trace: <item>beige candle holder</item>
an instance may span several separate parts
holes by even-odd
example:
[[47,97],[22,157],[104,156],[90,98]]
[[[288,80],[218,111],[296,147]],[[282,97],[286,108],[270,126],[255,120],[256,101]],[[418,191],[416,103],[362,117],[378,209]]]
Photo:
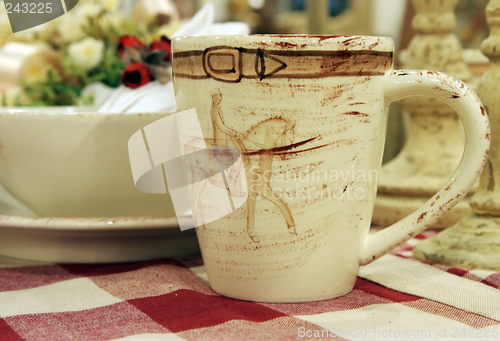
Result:
[[479,189],[470,202],[473,213],[432,239],[420,243],[414,248],[413,256],[418,259],[435,263],[440,263],[459,267],[500,271],[500,154],[500,134],[500,87],[500,0],[491,0],[486,9],[487,20],[490,27],[491,35],[482,43],[481,50],[490,60],[490,69],[483,77],[477,91],[489,115],[492,133],[489,159],[481,176]]
[[[416,97],[401,102],[401,109],[409,115],[410,125],[406,142],[401,152],[392,160],[383,166],[380,173],[378,193],[372,222],[377,225],[385,226],[393,224],[419,208],[449,180],[460,161],[464,146],[464,139],[462,126],[455,112],[445,103],[430,97]],[[424,69],[440,71],[467,82],[471,77],[459,39],[453,33],[457,23],[454,11],[459,0],[411,0],[417,13],[413,20],[413,28],[417,33],[410,43],[402,69]],[[432,227],[441,228],[450,226],[471,212],[467,197]]]

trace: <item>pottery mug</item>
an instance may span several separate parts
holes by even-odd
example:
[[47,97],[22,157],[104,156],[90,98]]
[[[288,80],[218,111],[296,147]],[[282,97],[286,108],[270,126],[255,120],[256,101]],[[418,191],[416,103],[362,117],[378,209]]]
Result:
[[[387,37],[272,35],[180,37],[173,41],[173,73],[178,111],[195,108],[207,145],[235,146],[242,155],[248,187],[248,202],[227,216],[197,227],[197,234],[210,284],[215,291],[226,296],[243,300],[275,302],[301,302],[328,299],[349,293],[353,288],[359,267],[375,260],[431,225],[464,196],[477,179],[487,158],[490,137],[488,119],[479,99],[463,82],[437,72],[392,70],[394,41]],[[463,158],[451,180],[421,208],[397,223],[372,235],[369,232],[384,144],[388,103],[411,95],[429,95],[443,100],[456,110],[464,125],[467,138]]]

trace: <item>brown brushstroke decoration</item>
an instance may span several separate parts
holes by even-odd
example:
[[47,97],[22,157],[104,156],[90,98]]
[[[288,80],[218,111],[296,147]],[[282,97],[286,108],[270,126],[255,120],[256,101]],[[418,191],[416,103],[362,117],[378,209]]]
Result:
[[[392,67],[393,53],[391,52],[364,50],[360,51],[327,51],[269,50],[260,48],[256,49],[241,48],[228,46],[216,46],[201,50],[174,52],[173,61],[174,76],[179,78],[200,79],[207,79],[211,78],[223,82],[238,83],[244,78],[261,80],[272,78],[320,78],[336,76],[381,76]],[[305,69],[303,65],[309,65]]]
[[[242,152],[244,166],[248,170],[255,166],[257,172],[252,175],[250,182],[251,186],[247,203],[247,232],[249,236],[254,243],[259,243],[260,239],[254,232],[255,209],[257,198],[264,198],[273,203],[280,211],[285,219],[288,230],[291,234],[297,234],[294,219],[286,203],[280,198],[276,198],[270,194],[272,190],[270,183],[271,179],[265,175],[272,171],[273,156],[276,151],[288,150],[308,143],[316,139],[316,137],[297,143],[293,143],[295,123],[281,118],[271,118],[260,122],[244,134],[236,131],[225,125],[220,108],[220,104],[222,100],[222,93],[212,93],[212,104],[211,115],[214,132],[214,138],[215,142],[225,140],[228,136],[234,145]],[[249,137],[257,130],[265,132],[261,141],[252,141]],[[257,165],[254,165],[248,155],[258,155],[258,160]],[[261,149],[254,152],[249,152],[248,145],[259,146]]]

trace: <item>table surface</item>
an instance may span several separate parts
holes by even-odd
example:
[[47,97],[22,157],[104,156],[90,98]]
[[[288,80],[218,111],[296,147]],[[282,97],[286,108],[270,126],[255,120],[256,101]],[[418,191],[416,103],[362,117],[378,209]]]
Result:
[[222,297],[210,289],[201,257],[162,259],[128,264],[51,264],[35,265],[4,258],[0,259],[0,339],[4,341],[13,340],[285,340],[323,339],[348,340],[472,340],[500,340],[500,273],[477,270],[469,270],[423,263],[410,259],[413,246],[422,239],[434,236],[438,232],[428,231],[419,235],[390,254],[361,269],[354,290],[341,298],[318,302],[293,304],[273,304],[245,302]]

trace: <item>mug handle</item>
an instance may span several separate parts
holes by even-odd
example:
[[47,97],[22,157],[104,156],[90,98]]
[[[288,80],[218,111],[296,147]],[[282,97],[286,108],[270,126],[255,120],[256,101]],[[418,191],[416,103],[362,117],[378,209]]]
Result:
[[386,103],[397,101],[412,95],[423,95],[435,97],[444,101],[453,107],[462,121],[464,126],[466,138],[465,150],[461,161],[452,177],[444,187],[418,210],[396,223],[372,235],[366,237],[364,247],[360,261],[360,265],[368,264],[402,244],[433,224],[445,213],[460,201],[468,192],[479,176],[485,164],[489,153],[490,135],[489,121],[485,110],[476,94],[465,84],[461,81],[438,72],[430,71],[400,71],[393,71],[385,76],[385,95]]

